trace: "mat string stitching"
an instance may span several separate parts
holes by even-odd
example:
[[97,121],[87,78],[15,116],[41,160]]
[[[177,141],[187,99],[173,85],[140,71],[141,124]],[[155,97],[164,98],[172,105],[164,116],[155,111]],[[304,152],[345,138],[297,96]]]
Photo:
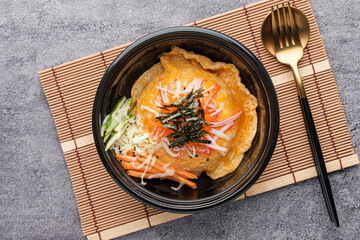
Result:
[[81,174],[86,192],[90,205],[94,222],[96,233],[98,233],[99,238],[100,240],[102,239],[99,231],[98,224],[96,219],[95,212],[92,200],[90,196],[90,195],[86,179],[80,158],[80,157],[77,144],[75,138],[72,127],[70,119],[68,112],[63,95],[62,94],[59,83],[57,77],[54,67],[50,68],[52,70],[56,86],[59,93],[61,102],[63,106],[65,114],[69,128],[72,140],[74,141],[75,146],[75,150],[77,158],[77,162],[78,162]]
[[282,131],[281,133],[281,129],[279,126],[279,135],[282,147],[283,147],[284,152],[286,161],[289,168],[290,172],[292,175],[294,180],[294,184],[297,184],[298,183],[295,176],[293,169],[292,169],[288,154],[287,148],[286,148],[284,139],[283,138]]
[[259,49],[256,39],[252,26],[252,25],[249,18],[248,12],[246,6],[243,6],[243,7],[245,14],[248,24],[250,31],[254,41],[254,46],[255,44],[257,54],[260,61],[262,61],[262,59]]
[[[246,6],[243,6],[244,11],[248,24],[251,34],[253,38],[254,43],[259,60],[262,61],[261,55],[260,52],[256,39],[252,26],[251,22],[250,21],[248,12]],[[285,145],[285,142],[282,136],[280,126],[279,129],[279,134],[281,141],[285,154],[286,161],[294,180],[294,183],[297,184],[297,182],[289,160],[287,149]]]
[[[60,95],[61,101],[63,104],[63,105],[67,119],[69,120],[69,118],[67,114],[67,110],[61,93],[60,88],[57,83],[58,90]],[[311,61],[313,60],[311,59],[309,49],[307,49],[311,66],[312,66],[314,74],[314,77],[316,77],[315,70],[313,65]],[[331,129],[329,125],[328,126],[332,138],[332,142],[334,146],[335,152],[337,155],[338,158],[338,153],[337,153],[335,145],[333,142],[332,130]],[[102,60],[103,58],[105,68],[107,68],[106,62],[102,52],[101,51]],[[55,72],[53,68],[52,68],[55,79],[57,81],[55,74]],[[324,114],[327,118],[327,115],[325,111],[325,109],[322,110],[324,110]],[[194,24],[197,28],[197,24],[195,20]],[[296,7],[295,5],[295,1],[292,1],[294,6]],[[146,205],[145,206],[144,205],[146,213],[147,212]],[[70,124],[71,125],[69,121],[69,128],[71,127]],[[340,163],[341,163],[341,159],[339,158]],[[76,141],[73,139],[75,143],[76,145]],[[77,145],[76,148],[77,153],[78,153],[77,149]],[[245,195],[246,198],[246,193],[244,193]],[[100,239],[102,238],[99,235]],[[318,97],[321,98],[320,96]],[[323,99],[319,99],[321,100]],[[317,78],[316,79],[317,81]],[[318,85],[317,86],[318,88]],[[83,172],[82,173],[83,175]]]
[[104,53],[103,55],[103,51],[101,51],[100,54],[104,63],[105,68],[107,71],[108,67],[105,59]]
[[[327,112],[325,106],[323,102],[322,94],[321,94],[317,76],[314,65],[312,61],[311,54],[308,47],[306,47],[306,53],[307,51],[309,61],[313,71],[313,75],[315,80],[316,87],[318,95],[318,97],[320,101],[323,112],[323,113],[328,130],[330,135],[330,139],[335,153],[340,165],[340,169],[343,170],[344,170],[343,166],[342,161],[337,150],[334,139],[333,134],[328,118]],[[296,9],[296,5],[295,0],[292,0],[292,4]]]
[[340,165],[340,169],[343,170],[344,170],[343,166],[342,161],[337,150],[334,139],[332,130],[329,122],[327,113],[323,100],[318,81],[317,75],[315,71],[314,65],[313,65],[310,52],[308,47],[306,47],[307,55],[308,53],[308,58],[312,67],[313,73],[314,78],[318,95],[325,120],[329,134],[330,134],[330,138],[332,145],[333,148]]
[[149,211],[148,213],[147,206],[144,204],[143,203],[145,211],[147,220],[148,222],[149,227],[152,228],[153,226],[151,224],[149,216]]

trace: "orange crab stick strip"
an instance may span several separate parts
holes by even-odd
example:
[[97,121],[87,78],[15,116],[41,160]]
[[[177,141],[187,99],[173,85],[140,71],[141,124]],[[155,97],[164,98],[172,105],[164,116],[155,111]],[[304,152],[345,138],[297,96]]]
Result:
[[218,83],[216,83],[214,87],[209,91],[208,95],[204,98],[203,98],[201,102],[203,109],[206,109],[207,105],[209,104],[210,100],[218,90],[220,88],[220,84]]

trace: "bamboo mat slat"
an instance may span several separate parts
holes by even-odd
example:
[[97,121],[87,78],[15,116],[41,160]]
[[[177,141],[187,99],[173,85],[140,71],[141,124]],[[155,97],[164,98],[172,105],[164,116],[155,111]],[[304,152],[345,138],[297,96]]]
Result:
[[[39,72],[39,76],[52,113],[73,186],[84,235],[91,239],[109,239],[163,223],[186,215],[168,213],[146,206],[132,198],[115,183],[104,168],[97,154],[92,135],[91,120],[92,105],[97,87],[103,75],[110,64],[130,43],[107,50]],[[220,31],[238,40],[251,50],[262,62],[273,80],[278,96],[280,111],[280,130],[273,156],[261,177],[240,199],[315,177],[316,173],[298,100],[292,74],[288,67],[280,63],[265,50],[261,42],[260,31],[262,21],[269,12],[270,6],[284,2],[283,0],[266,0],[205,19],[194,22],[186,26],[202,27]],[[339,94],[332,71],[310,3],[306,0],[291,0],[291,4],[303,11],[309,20],[311,35],[310,40],[299,65],[326,163],[329,172],[343,169],[359,163],[358,157],[354,152],[348,127]]]

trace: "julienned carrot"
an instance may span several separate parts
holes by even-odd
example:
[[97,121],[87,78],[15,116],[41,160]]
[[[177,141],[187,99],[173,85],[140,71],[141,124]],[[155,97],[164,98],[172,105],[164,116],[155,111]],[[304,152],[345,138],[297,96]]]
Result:
[[[197,176],[191,173],[181,169],[176,169],[174,173],[180,177],[182,177],[190,179],[197,179]],[[164,168],[163,167],[166,163],[163,162],[158,159],[155,161],[155,165],[151,168],[154,169],[155,169],[159,172],[165,172]],[[127,156],[116,154],[116,158],[125,162],[130,163],[134,161]],[[140,157],[136,159],[141,163],[142,163],[147,159],[144,157]],[[126,169],[125,166],[124,168]],[[133,169],[136,170],[138,169]]]
[[[197,179],[197,176],[192,174],[191,173],[181,169],[175,169],[175,174],[181,176],[185,178],[192,179]],[[151,168],[154,168],[160,171],[161,172],[165,172],[164,167],[165,163],[158,159],[155,162],[154,166]],[[136,159],[141,163],[143,163],[146,159],[146,157],[140,157]]]
[[131,162],[134,161],[127,156],[116,154],[116,158],[119,160],[122,160],[127,162]]
[[[177,172],[175,173],[183,177],[190,179],[197,179],[197,176],[185,170],[178,168],[174,170]],[[159,159],[156,159],[154,167],[157,166],[162,169],[163,169],[163,166],[167,164]],[[141,156],[143,157],[139,157],[138,160],[142,162],[141,163],[146,159],[146,156]],[[129,155],[132,156],[136,153],[134,151],[130,150],[127,152],[131,154]],[[132,161],[129,157],[128,159],[124,161]],[[117,158],[121,160],[123,160],[118,157],[118,155],[117,154]],[[127,156],[122,156],[125,157]],[[121,156],[120,154],[119,156]]]
[[[132,170],[144,172],[146,168],[145,166],[140,167],[142,168],[137,168],[132,165],[134,164],[124,161],[122,161],[122,166],[127,170]],[[159,170],[154,168],[152,168],[145,171],[148,173],[154,174],[159,173]],[[140,164],[135,163],[135,166],[140,166]]]
[[[177,175],[178,173],[179,175],[189,179],[197,179],[197,176],[185,170],[177,168],[176,171]],[[163,166],[167,163],[163,162],[159,159],[158,158],[156,162],[162,165]]]
[[216,83],[214,87],[211,89],[206,97],[202,99],[202,102],[201,102],[203,109],[207,109],[206,108],[210,100],[220,87],[220,84]]
[[[139,172],[143,173],[146,170],[146,172],[146,173],[151,174],[165,173],[165,170],[157,168],[154,166],[150,169],[148,169],[147,171],[145,166],[140,167],[142,168],[137,169],[137,168],[133,166],[133,163],[122,161],[122,163],[123,167],[127,170],[130,170]],[[175,173],[173,177],[182,177]],[[135,166],[140,166],[140,164],[135,162]],[[169,177],[171,177],[170,175]]]
[[183,151],[185,150],[181,150],[179,153],[178,159],[176,164],[175,169],[178,169],[178,167],[183,155]]
[[[178,182],[182,182],[187,185],[193,189],[196,189],[197,187],[195,183],[187,179],[180,176],[179,176],[173,175],[175,176],[168,176],[163,178],[171,180]],[[131,171],[128,171],[128,175],[131,176],[139,178],[143,177],[142,176],[143,172],[133,170],[129,170]],[[150,177],[152,174],[145,173],[144,178],[150,178]]]

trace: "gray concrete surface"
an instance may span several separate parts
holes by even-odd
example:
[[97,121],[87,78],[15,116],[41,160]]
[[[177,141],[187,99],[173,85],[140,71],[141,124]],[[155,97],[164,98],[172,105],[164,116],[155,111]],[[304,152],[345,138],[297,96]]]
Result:
[[[200,1],[196,0],[176,1],[165,0],[145,1],[128,0],[124,1],[98,1],[92,0],[70,1],[66,0],[56,1],[10,1],[0,0],[0,146],[1,166],[0,239],[83,239],[79,217],[68,173],[52,117],[37,74],[40,70],[129,42],[155,30],[184,24],[230,10],[255,1],[216,0]],[[360,190],[358,185],[360,178],[360,167],[356,166],[330,175],[338,210],[341,227],[337,229],[330,223],[317,179],[313,179],[229,204],[215,211],[194,215],[125,236],[119,239],[323,239],[360,239]],[[312,0],[312,5],[333,69],[347,117],[356,154],[360,154],[360,72],[359,66],[360,46],[359,19],[360,5],[358,0]]]

